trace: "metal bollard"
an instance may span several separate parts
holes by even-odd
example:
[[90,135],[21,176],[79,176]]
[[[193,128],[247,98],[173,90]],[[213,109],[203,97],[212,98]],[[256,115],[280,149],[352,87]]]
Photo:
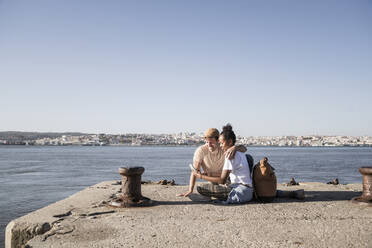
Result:
[[114,207],[136,207],[149,206],[153,205],[153,201],[146,197],[143,197],[141,191],[141,176],[145,169],[142,167],[121,167],[119,169],[119,173],[122,177],[122,194],[110,202],[110,205]]
[[372,207],[372,167],[361,167],[360,169],[359,167],[359,172],[362,174],[363,178],[363,192],[361,196],[352,198],[352,202],[358,204]]

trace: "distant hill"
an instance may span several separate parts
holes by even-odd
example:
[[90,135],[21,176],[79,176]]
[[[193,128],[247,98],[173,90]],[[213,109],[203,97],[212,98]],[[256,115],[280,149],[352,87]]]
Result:
[[42,138],[55,138],[60,137],[64,135],[78,136],[82,135],[86,135],[85,133],[75,132],[65,132],[61,133],[47,132],[28,132],[10,131],[6,131],[4,132],[0,132],[0,140],[17,141],[30,140],[34,140]]

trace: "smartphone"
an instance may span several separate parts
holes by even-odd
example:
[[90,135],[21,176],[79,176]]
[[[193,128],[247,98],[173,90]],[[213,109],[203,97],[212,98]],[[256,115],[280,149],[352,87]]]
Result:
[[190,163],[189,165],[190,169],[196,172],[198,172],[198,170],[193,166],[194,165]]

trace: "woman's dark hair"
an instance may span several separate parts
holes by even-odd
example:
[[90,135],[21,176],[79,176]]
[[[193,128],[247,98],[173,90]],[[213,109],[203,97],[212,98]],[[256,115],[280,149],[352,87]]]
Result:
[[224,138],[226,141],[230,140],[232,141],[232,145],[234,145],[236,141],[236,137],[234,132],[233,132],[231,124],[230,125],[229,123],[224,126],[223,126],[221,134]]

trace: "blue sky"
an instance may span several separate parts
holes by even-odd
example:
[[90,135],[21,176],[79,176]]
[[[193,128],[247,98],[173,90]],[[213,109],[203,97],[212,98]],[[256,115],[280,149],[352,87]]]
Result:
[[372,1],[164,1],[95,1],[91,0],[41,1],[0,0],[0,131],[12,130],[27,131],[69,131],[119,133],[171,133],[185,131],[202,131],[209,127],[220,128],[229,121],[238,133],[245,136],[272,135],[372,135],[372,8]]

